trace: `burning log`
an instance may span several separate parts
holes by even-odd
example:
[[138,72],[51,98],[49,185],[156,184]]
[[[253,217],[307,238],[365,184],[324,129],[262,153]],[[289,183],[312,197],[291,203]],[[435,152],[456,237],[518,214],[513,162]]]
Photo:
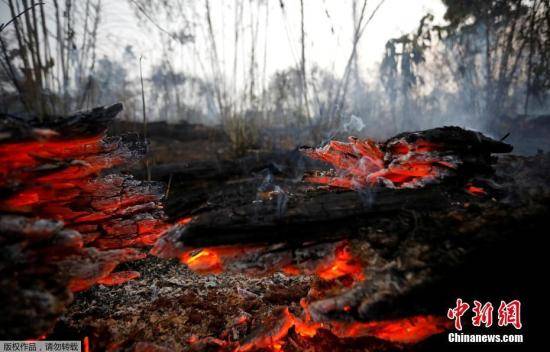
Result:
[[[322,334],[324,329],[341,338],[350,338],[345,333],[347,324],[367,336],[377,336],[375,331],[384,331],[384,322],[395,322],[396,330],[382,339],[400,342],[398,335],[407,320],[417,317],[426,323],[419,331],[419,336],[428,331],[443,331],[444,326],[429,318],[433,314],[441,314],[457,296],[483,295],[496,285],[479,268],[487,268],[491,275],[501,271],[518,275],[530,265],[528,261],[503,265],[500,254],[515,251],[523,261],[528,257],[529,250],[519,243],[524,232],[542,237],[550,196],[550,159],[548,155],[529,158],[511,157],[494,158],[491,153],[511,151],[510,146],[475,133],[455,128],[442,128],[395,137],[382,144],[353,140],[348,144],[331,143],[328,148],[305,151],[310,155],[329,161],[340,170],[321,182],[335,187],[316,187],[277,180],[278,184],[265,189],[252,184],[249,190],[232,185],[224,192],[212,196],[177,227],[164,237],[152,251],[158,256],[176,256],[193,270],[214,273],[225,271],[242,272],[283,272],[288,275],[314,274],[321,280],[310,289],[307,299],[309,303],[297,311],[284,310],[277,324],[252,333],[235,348],[221,344],[221,349],[239,350],[280,349],[297,333],[299,341]],[[317,261],[312,270],[302,263],[319,257],[328,260],[331,256],[320,248],[332,248],[330,242],[349,237],[349,254],[342,263]],[[352,262],[359,263],[362,271],[349,282],[341,278],[353,276]],[[323,275],[341,270],[345,275],[335,277]],[[340,282],[335,288],[327,289],[328,282]],[[461,291],[449,290],[457,281]],[[404,339],[413,339],[413,334],[405,334]],[[362,142],[363,150],[353,148]],[[359,161],[365,157],[371,164]],[[526,297],[523,290],[518,297]]]
[[[66,117],[52,118],[43,123],[36,120],[22,120],[8,116],[2,116],[0,127],[0,249],[1,292],[9,296],[2,302],[11,302],[6,306],[7,312],[3,315],[11,324],[2,324],[1,336],[7,338],[35,338],[52,328],[53,323],[72,299],[71,293],[88,289],[95,284],[114,285],[139,277],[139,273],[134,271],[114,271],[120,263],[144,258],[146,254],[135,248],[152,245],[168,227],[161,203],[164,193],[162,184],[139,181],[116,170],[143,156],[146,151],[146,144],[134,134],[120,137],[106,137],[105,133],[109,124],[122,109],[121,103],[105,108],[98,108]],[[28,312],[26,319],[19,319]]]
[[490,166],[494,161],[491,153],[506,153],[512,151],[512,146],[489,138],[478,132],[470,131],[455,127],[444,127],[424,131],[403,133],[391,138],[384,143],[379,143],[369,140],[360,140],[351,136],[348,143],[333,141],[321,148],[303,148],[304,153],[309,156],[332,164],[338,171],[327,175],[307,175],[306,181],[353,189],[359,189],[369,186],[381,185],[393,188],[420,188],[429,183],[436,183],[450,176],[458,177],[463,180],[476,175],[490,174],[492,170]]
[[[36,138],[36,130],[46,131],[43,127],[38,128],[29,123],[11,121],[7,126],[5,135],[11,135],[12,139],[5,139],[0,146],[1,176],[0,186],[3,196],[0,200],[0,210],[11,214],[27,214],[64,221],[65,225],[82,233],[86,244],[100,248],[120,248],[153,244],[158,236],[167,228],[160,201],[163,196],[163,186],[159,183],[138,181],[127,175],[116,173],[100,176],[104,171],[132,163],[146,152],[146,145],[135,134],[114,138],[104,136],[107,125],[122,108],[119,103],[108,108],[100,108],[63,119],[55,119],[50,123],[56,130],[49,129],[47,134]],[[25,140],[13,139],[34,134],[35,139]]]
[[[193,215],[193,221],[177,236],[184,245],[194,247],[241,243],[254,243],[298,241],[314,238],[336,238],[359,227],[399,212],[404,208],[417,211],[449,207],[456,198],[456,184],[460,185],[459,195],[467,181],[474,177],[489,176],[492,171],[491,165],[495,160],[490,153],[511,151],[511,146],[491,139],[477,132],[468,131],[455,127],[445,127],[426,131],[402,134],[390,139],[385,144],[351,138],[349,143],[331,142],[326,147],[315,149],[304,149],[306,155],[332,163],[340,170],[339,175],[318,177],[306,176],[306,181],[346,188],[359,188],[359,192],[336,192],[332,190],[313,189],[304,184],[290,183],[272,186],[265,193],[257,188],[232,185],[220,194],[215,194],[193,211],[183,213]],[[416,188],[445,180],[446,184],[436,187],[428,187],[416,190],[407,188]],[[285,238],[285,233],[293,233],[292,238]],[[343,221],[351,226],[342,226]],[[245,180],[247,186],[251,180]]]

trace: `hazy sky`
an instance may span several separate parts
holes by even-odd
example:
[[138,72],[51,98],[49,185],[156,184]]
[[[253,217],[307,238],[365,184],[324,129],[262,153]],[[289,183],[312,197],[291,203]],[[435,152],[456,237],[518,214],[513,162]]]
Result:
[[[308,64],[314,63],[340,76],[351,51],[352,35],[352,0],[305,0],[306,53]],[[103,0],[102,22],[99,34],[99,56],[121,58],[125,46],[130,45],[137,57],[144,55],[144,70],[147,75],[150,66],[159,62],[163,57],[159,36],[164,35],[147,20],[139,21],[134,14],[134,8],[125,0]],[[421,17],[428,12],[433,14],[437,22],[441,22],[445,8],[440,0],[386,0],[367,28],[360,42],[359,57],[363,77],[367,79],[374,77],[376,64],[380,62],[385,44],[388,39],[413,31],[417,26]],[[286,0],[284,14],[279,5],[279,0],[265,0],[269,3],[267,28],[265,32],[266,18],[265,7],[261,7],[256,52],[259,75],[263,72],[264,53],[266,56],[266,72],[268,76],[275,71],[297,64],[300,56],[300,2],[296,0]],[[182,46],[174,43],[174,52],[166,58],[176,67],[207,76],[211,74],[209,42],[204,31],[204,0],[187,0],[186,4],[195,9],[187,16],[203,26],[198,30],[195,44]],[[234,51],[234,0],[210,0],[213,16],[213,25],[217,40],[222,72],[232,73]],[[242,24],[243,30],[239,47],[239,80],[248,74],[251,41],[250,18],[248,11],[249,1],[244,1],[246,6]],[[167,30],[178,28],[182,24],[177,20],[170,22],[155,16],[156,21]],[[0,2],[1,21],[5,22],[8,17],[5,2]],[[367,17],[381,0],[368,0]],[[53,6],[50,0],[44,0],[47,6]],[[129,63],[130,67],[137,67],[137,63]],[[225,77],[229,82],[232,77]],[[254,1],[252,7],[256,9]]]

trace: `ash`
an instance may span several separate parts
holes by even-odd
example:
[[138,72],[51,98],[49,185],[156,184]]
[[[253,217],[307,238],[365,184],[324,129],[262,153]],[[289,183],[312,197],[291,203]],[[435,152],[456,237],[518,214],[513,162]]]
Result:
[[[279,273],[260,278],[252,278],[240,274],[224,273],[217,275],[198,275],[176,261],[149,257],[143,260],[126,265],[142,273],[140,278],[118,286],[97,286],[76,296],[74,303],[58,324],[53,335],[89,336],[93,350],[139,350],[146,347],[162,351],[162,346],[177,351],[186,351],[206,345],[220,346],[219,337],[229,341],[237,341],[247,335],[255,328],[256,320],[271,315],[283,306],[298,307],[300,299],[306,296],[314,278],[310,276],[296,276],[288,277]],[[198,338],[203,339],[202,344],[195,343]]]

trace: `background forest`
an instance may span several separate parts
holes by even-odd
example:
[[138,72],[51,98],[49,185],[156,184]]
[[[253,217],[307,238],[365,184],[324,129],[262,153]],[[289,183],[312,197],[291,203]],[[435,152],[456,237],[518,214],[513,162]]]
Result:
[[[220,126],[236,154],[241,154],[250,148],[292,147],[305,143],[317,144],[341,134],[383,138],[398,132],[452,124],[483,131],[499,138],[509,132],[519,151],[530,152],[549,147],[545,137],[549,128],[550,52],[550,0],[442,0],[444,17],[438,21],[431,12],[422,16],[415,31],[387,40],[383,52],[368,55],[377,55],[377,64],[367,70],[363,67],[361,43],[378,35],[368,29],[390,0],[315,1],[311,0],[233,0],[226,1],[126,0],[130,13],[150,35],[141,39],[143,43],[154,42],[157,49],[154,55],[143,55],[141,48],[118,39],[107,44],[109,32],[120,31],[104,20],[104,14],[114,2],[103,0],[1,0],[2,26],[0,30],[0,108],[2,112],[20,116],[37,116],[43,119],[101,105],[123,102],[125,106],[124,119],[137,122],[162,121]],[[343,31],[346,44],[322,55],[311,51],[312,29],[325,26],[328,34]],[[266,67],[278,56],[271,49],[269,33],[274,31],[289,44],[289,67],[271,72]],[[331,10],[336,6],[350,14],[348,23],[333,23]],[[309,24],[311,11],[322,12],[327,20],[323,23]],[[318,63],[328,57],[342,62],[337,70]]]

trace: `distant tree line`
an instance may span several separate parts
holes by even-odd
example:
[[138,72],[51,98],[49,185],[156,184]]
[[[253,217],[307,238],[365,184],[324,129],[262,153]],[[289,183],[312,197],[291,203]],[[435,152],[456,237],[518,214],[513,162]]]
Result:
[[[364,133],[377,137],[408,129],[424,128],[445,124],[459,124],[486,130],[493,130],[504,115],[535,114],[548,111],[550,83],[550,0],[442,0],[446,7],[445,25],[435,24],[432,14],[425,14],[414,32],[388,40],[378,70],[378,80],[366,82],[361,76],[360,42],[369,38],[366,29],[385,0],[349,0],[352,30],[349,40],[352,51],[335,53],[347,57],[342,76],[322,69],[308,53],[308,13],[303,1],[278,0],[275,8],[266,0],[235,0],[224,3],[224,23],[232,22],[231,30],[223,33],[234,46],[233,57],[224,57],[219,37],[220,26],[215,15],[221,5],[218,1],[126,0],[143,27],[152,29],[159,39],[162,60],[151,64],[150,76],[144,78],[148,117],[170,121],[184,120],[196,123],[220,123],[239,152],[257,143],[263,129],[278,129],[306,134],[309,142],[317,143],[338,133]],[[5,0],[13,21],[2,26],[0,33],[0,74],[1,110],[12,112],[25,112],[45,117],[117,101],[125,102],[127,117],[138,120],[141,115],[140,82],[131,76],[138,66],[140,48],[120,45],[122,61],[98,54],[98,37],[105,3],[100,0],[53,0],[42,3],[35,0]],[[299,19],[293,44],[299,48],[294,65],[268,76],[266,70],[270,47],[266,35],[274,9],[283,19],[293,10]],[[194,63],[190,70],[179,70],[171,59],[182,52],[180,60]],[[350,131],[346,129],[351,118],[361,121],[362,131]],[[322,1],[315,4],[330,19],[331,14]],[[198,42],[209,49],[206,54],[200,51]]]

